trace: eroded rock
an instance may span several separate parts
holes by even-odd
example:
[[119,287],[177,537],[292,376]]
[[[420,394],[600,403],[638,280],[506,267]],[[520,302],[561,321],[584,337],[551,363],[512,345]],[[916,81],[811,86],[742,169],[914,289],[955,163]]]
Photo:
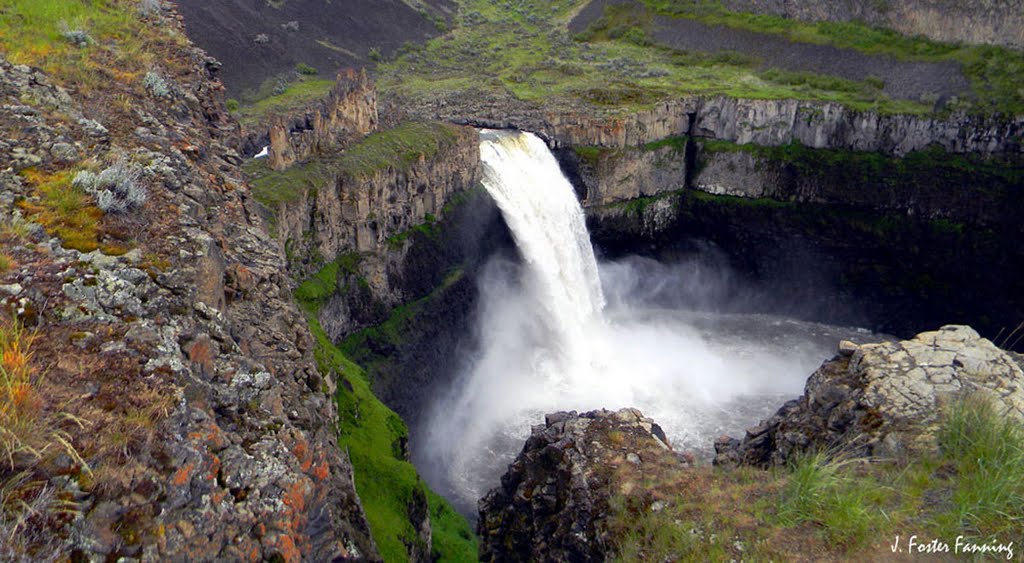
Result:
[[724,437],[716,443],[716,464],[780,465],[807,449],[835,451],[854,456],[893,456],[934,447],[934,437],[945,405],[965,394],[977,394],[989,399],[1000,414],[1024,419],[1024,373],[1019,362],[969,327],[949,325],[935,331],[921,333],[911,340],[861,345],[854,350],[849,346],[840,346],[840,356],[824,363],[809,379],[803,396],[787,403],[772,417],[748,431],[742,440]]

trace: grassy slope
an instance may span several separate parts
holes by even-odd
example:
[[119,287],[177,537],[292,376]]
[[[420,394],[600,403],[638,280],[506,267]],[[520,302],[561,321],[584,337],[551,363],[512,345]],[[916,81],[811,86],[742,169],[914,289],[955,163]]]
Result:
[[865,53],[889,55],[902,60],[931,61],[960,61],[977,99],[974,103],[963,101],[963,109],[985,112],[998,112],[1015,115],[1024,114],[1024,89],[1021,85],[1021,79],[1024,75],[1024,53],[1003,47],[941,43],[921,37],[905,36],[891,30],[872,27],[856,22],[822,22],[812,23],[768,15],[728,12],[718,2],[707,0],[642,0],[661,14],[697,20],[709,24],[780,35],[792,41],[819,44],[852,49]]
[[415,490],[422,490],[427,496],[433,534],[432,552],[443,561],[474,561],[477,553],[476,540],[466,520],[442,498],[432,492],[420,479],[414,467],[402,459],[400,443],[409,433],[400,417],[380,402],[373,394],[365,372],[345,356],[329,339],[316,320],[316,312],[334,290],[340,270],[353,270],[357,256],[347,255],[328,265],[298,288],[296,295],[307,314],[311,329],[317,340],[316,357],[323,373],[337,373],[339,384],[336,397],[340,421],[339,432],[341,445],[347,449],[354,467],[357,491],[366,511],[374,538],[385,561],[402,561],[408,558],[405,543],[416,538],[407,516],[408,504]]
[[[39,67],[65,85],[77,88],[80,94],[88,94],[104,88],[112,81],[139,86],[145,73],[159,64],[165,67],[176,62],[159,56],[168,45],[183,46],[187,39],[172,29],[149,25],[138,9],[138,2],[126,0],[5,0],[0,6],[0,50],[11,62]],[[89,44],[78,47],[63,36],[65,31],[82,31],[89,37]]]
[[[1024,533],[1024,428],[1019,421],[1001,418],[985,403],[970,396],[947,411],[939,433],[937,451],[910,459],[873,461],[832,459],[820,454],[807,455],[788,467],[767,471],[750,468],[731,470],[701,468],[687,472],[649,476],[652,484],[643,498],[615,498],[609,526],[615,536],[618,560],[714,560],[736,558],[755,560],[788,560],[796,553],[810,559],[871,560],[887,552],[898,533],[906,550],[909,535],[917,533],[919,543],[929,543],[933,537],[949,544],[950,554],[956,549],[956,539],[982,545],[1014,544],[1015,556]],[[651,510],[654,501],[661,501],[663,509]]]
[[[926,114],[933,109],[925,104],[887,98],[872,81],[857,82],[808,73],[757,70],[753,58],[731,54],[680,53],[650,45],[643,28],[645,19],[630,11],[612,10],[597,27],[573,41],[565,27],[581,4],[581,0],[498,2],[463,0],[455,29],[423,46],[407,46],[395,60],[380,67],[380,89],[411,98],[429,98],[453,92],[477,92],[508,93],[520,100],[577,105],[582,101],[609,111],[631,111],[668,97],[694,95],[721,95],[757,99],[833,100],[857,109],[870,109],[885,113]],[[803,24],[786,20],[725,13],[719,9],[685,10],[682,2],[650,1],[650,5],[665,13],[782,35],[794,41],[811,41],[873,53],[899,54],[906,57],[962,61],[979,100],[968,109],[1024,113],[1024,94],[1019,79],[1024,73],[1024,55],[1000,48],[951,46],[903,36],[857,24]]]

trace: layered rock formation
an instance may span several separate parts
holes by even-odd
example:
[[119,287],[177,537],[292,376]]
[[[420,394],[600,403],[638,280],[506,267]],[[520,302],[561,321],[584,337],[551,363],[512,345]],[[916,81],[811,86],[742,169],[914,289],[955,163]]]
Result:
[[635,409],[623,409],[616,412],[602,410],[579,414],[572,412],[546,415],[544,424],[535,426],[523,449],[502,479],[501,486],[490,491],[479,503],[480,515],[477,532],[481,535],[480,559],[484,561],[602,561],[610,548],[601,521],[607,517],[610,496],[643,487],[642,476],[645,466],[649,469],[666,466],[680,468],[685,466],[672,452],[660,427]]
[[243,132],[247,140],[247,146],[253,149],[265,139],[269,146],[268,160],[272,169],[284,170],[298,161],[304,161],[315,156],[322,156],[344,147],[378,128],[377,93],[372,81],[363,70],[346,69],[338,73],[335,84],[326,97],[309,107],[286,116],[272,116],[269,127],[258,123],[245,128]]
[[968,327],[947,326],[937,331],[921,333],[911,340],[857,346],[847,343],[840,345],[840,355],[824,364],[809,378],[803,396],[782,406],[775,415],[748,431],[742,440],[725,437],[716,442],[716,464],[782,465],[805,451],[826,451],[841,455],[890,457],[935,448],[934,436],[944,406],[967,394],[973,394],[991,402],[1000,415],[1024,420],[1024,372],[1019,362]]
[[[128,84],[115,83],[71,97],[42,72],[0,61],[0,130],[8,169],[0,173],[0,203],[5,225],[23,225],[4,233],[4,252],[15,259],[1,274],[5,306],[45,338],[36,339],[31,352],[53,385],[40,409],[71,414],[62,427],[81,459],[47,454],[39,463],[44,485],[79,516],[38,521],[31,525],[71,559],[222,560],[298,560],[375,559],[378,555],[353,484],[351,464],[336,441],[332,374],[319,373],[306,323],[291,299],[281,248],[268,234],[258,206],[241,177],[232,124],[228,121],[214,62],[185,42],[158,44],[171,64],[160,70],[170,85],[166,96],[152,97]],[[146,202],[126,214],[101,213],[86,200],[69,200],[101,226],[97,234],[75,239],[46,220],[48,189],[65,189],[84,158],[109,162],[120,155],[135,168]],[[148,21],[178,34],[173,17],[166,14]],[[116,92],[130,102],[130,111],[122,113],[110,99]],[[94,235],[103,251],[86,251]]]
[[895,30],[908,35],[921,35],[937,41],[993,44],[1024,48],[1024,5],[1018,0],[985,0],[974,2],[963,2],[955,0],[891,0],[882,2],[869,0],[847,0],[840,2],[813,0],[725,0],[724,5],[731,10],[767,14],[808,21],[861,21]]
[[745,144],[749,143],[770,146],[799,143],[809,147],[873,151],[899,156],[934,145],[954,153],[972,153],[1020,158],[1024,153],[1021,137],[1024,133],[1024,117],[980,117],[959,113],[943,118],[906,115],[882,115],[868,111],[853,110],[836,103],[792,100],[756,100],[721,97],[699,97],[657,103],[653,108],[622,115],[581,112],[572,108],[546,108],[515,100],[482,95],[473,97],[463,94],[451,99],[438,99],[409,108],[413,114],[428,118],[495,128],[516,128],[535,132],[545,137],[553,147],[572,146],[633,147],[675,136],[687,134]]

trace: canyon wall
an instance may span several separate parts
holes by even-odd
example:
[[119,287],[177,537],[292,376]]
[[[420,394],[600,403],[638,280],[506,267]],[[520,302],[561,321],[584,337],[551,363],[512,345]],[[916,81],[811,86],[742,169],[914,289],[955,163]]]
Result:
[[553,147],[573,146],[630,147],[658,141],[670,137],[687,134],[746,144],[750,143],[771,146],[799,143],[809,147],[882,152],[894,156],[901,156],[936,145],[949,152],[1024,158],[1024,117],[982,117],[959,112],[940,118],[908,115],[883,115],[869,111],[854,110],[837,103],[790,100],[758,100],[721,97],[700,97],[660,102],[649,108],[626,114],[586,112],[568,108],[549,109],[515,100],[484,95],[469,100],[457,95],[452,99],[440,99],[410,109],[411,113],[428,118],[492,128],[517,128],[541,134]]
[[379,125],[376,88],[364,69],[344,69],[337,74],[335,84],[324,98],[282,115],[277,114],[242,124],[241,131],[243,140],[242,151],[250,156],[256,154],[265,146],[269,147],[268,161],[274,170],[283,170],[298,162],[339,150],[377,129]]
[[808,21],[861,21],[874,25],[889,28],[907,35],[921,35],[937,41],[1001,45],[1024,49],[1024,4],[1019,0],[976,0],[969,2],[958,0],[760,0],[724,0],[723,4],[730,10],[774,15]]

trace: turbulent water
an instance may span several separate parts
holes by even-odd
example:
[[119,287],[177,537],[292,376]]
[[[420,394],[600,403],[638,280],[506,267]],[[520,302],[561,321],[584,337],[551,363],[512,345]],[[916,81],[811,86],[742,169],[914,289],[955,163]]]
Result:
[[[479,279],[481,296],[474,336],[479,343],[449,396],[441,399],[430,414],[415,460],[433,486],[446,493],[466,514],[474,512],[476,500],[492,487],[519,449],[532,424],[540,423],[545,412],[635,406],[662,425],[675,448],[708,453],[714,438],[724,433],[736,434],[773,411],[785,399],[798,395],[807,376],[833,351],[837,339],[861,336],[856,331],[760,315],[715,315],[660,308],[634,288],[651,286],[650,272],[640,271],[629,261],[598,266],[573,189],[542,140],[529,133],[483,131],[480,138],[485,187],[496,202],[512,232],[522,259],[521,264],[493,258]],[[666,276],[662,284],[680,284],[679,278]],[[605,293],[614,297],[606,307]]]

